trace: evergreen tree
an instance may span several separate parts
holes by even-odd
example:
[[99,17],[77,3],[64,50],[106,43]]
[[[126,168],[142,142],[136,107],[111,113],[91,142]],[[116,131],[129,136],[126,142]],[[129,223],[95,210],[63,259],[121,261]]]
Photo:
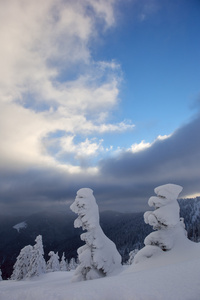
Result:
[[47,270],[48,272],[52,272],[59,271],[60,270],[60,266],[58,253],[54,253],[53,251],[50,251],[48,255],[50,256],[50,258],[47,263]]
[[129,254],[129,259],[127,263],[129,265],[131,265],[133,263],[135,255],[137,254],[139,250],[137,249],[132,250]]
[[31,258],[28,272],[27,277],[39,276],[40,275],[46,272],[46,263],[44,259],[44,253],[42,240],[42,236],[40,235],[39,234],[36,238],[36,243],[33,247],[32,254]]
[[78,254],[78,258],[80,263],[76,269],[73,281],[78,281],[98,278],[113,274],[121,269],[121,257],[116,248],[115,244],[111,240],[106,237],[101,228],[99,224],[99,211],[92,190],[88,188],[83,188],[78,191],[76,198],[74,202],[70,207],[72,211],[78,214],[78,216],[74,223],[74,227],[82,227],[82,229],[87,231],[85,233],[81,234],[81,238],[86,244],[77,250]]
[[19,257],[18,255],[15,265],[14,263],[13,272],[10,279],[14,280],[21,280],[25,278],[26,278],[28,271],[30,267],[31,257],[32,259],[32,253],[33,247],[30,245],[26,246],[20,251]]
[[69,264],[68,268],[69,266],[69,270],[75,270],[77,266],[77,264],[75,258],[71,258]]
[[68,259],[66,259],[66,267],[67,271],[70,271]]
[[149,258],[163,252],[164,251],[168,251],[172,249],[177,241],[177,237],[180,239],[185,239],[186,234],[183,218],[179,217],[180,208],[177,200],[178,194],[182,191],[182,187],[177,185],[171,184],[167,184],[158,187],[154,190],[157,196],[150,197],[148,202],[149,206],[152,206],[156,209],[153,211],[147,211],[144,215],[145,224],[146,223],[152,226],[155,231],[151,233],[146,237],[144,241],[145,247],[139,251],[136,255],[134,259],[134,263],[137,263],[147,258]]
[[63,251],[62,257],[60,263],[60,270],[63,271],[67,271],[67,266],[68,262],[67,264],[65,257],[65,253]]

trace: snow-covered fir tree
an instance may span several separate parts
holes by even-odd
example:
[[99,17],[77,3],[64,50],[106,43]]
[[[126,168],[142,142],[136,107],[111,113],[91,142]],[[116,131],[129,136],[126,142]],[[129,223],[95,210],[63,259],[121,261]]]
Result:
[[38,276],[44,273],[46,273],[46,263],[44,259],[44,253],[42,240],[42,236],[40,235],[39,234],[36,238],[36,244],[33,246],[31,259],[27,276],[28,277]]
[[129,258],[126,264],[129,265],[131,265],[133,263],[135,255],[137,254],[139,250],[137,249],[132,250],[129,254]]
[[69,262],[68,268],[70,269],[68,270],[75,270],[78,264],[76,262],[75,258],[71,258]]
[[30,268],[31,260],[33,253],[33,248],[31,245],[27,245],[29,246],[26,246],[21,250],[19,255],[18,256],[13,268],[13,272],[11,276],[11,279],[14,280],[21,280],[25,278],[26,278]]
[[184,228],[184,223],[183,219],[179,217],[180,209],[177,199],[179,194],[182,190],[181,186],[173,184],[167,184],[158,187],[154,190],[157,196],[151,196],[148,202],[149,206],[156,208],[154,211],[147,211],[144,215],[145,224],[146,223],[151,225],[155,231],[151,233],[146,237],[144,241],[145,247],[136,254],[134,259],[134,263],[137,263],[151,257],[156,255],[164,251],[168,251],[172,249],[176,242],[178,236],[184,238],[187,234]]
[[106,237],[99,224],[99,211],[92,190],[88,188],[83,188],[78,191],[76,198],[74,202],[70,207],[72,211],[78,214],[78,216],[74,223],[74,227],[82,227],[82,229],[87,231],[81,235],[81,239],[85,241],[85,245],[84,245],[77,250],[78,254],[79,264],[74,274],[73,281],[77,281],[93,279],[113,274],[121,269],[121,257],[116,248],[115,244],[111,240]]
[[53,251],[50,251],[48,255],[50,256],[50,258],[47,262],[47,272],[53,272],[58,271],[60,270],[60,266],[58,253],[54,253]]
[[63,251],[62,257],[60,263],[60,270],[63,271],[67,271],[68,263],[65,258],[65,254]]

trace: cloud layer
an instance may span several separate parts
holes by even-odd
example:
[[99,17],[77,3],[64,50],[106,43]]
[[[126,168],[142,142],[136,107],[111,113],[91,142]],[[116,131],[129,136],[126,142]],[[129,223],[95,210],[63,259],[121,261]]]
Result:
[[170,136],[164,139],[158,139],[148,147],[140,151],[134,152],[130,150],[125,151],[115,157],[102,160],[97,169],[93,174],[87,170],[83,170],[77,173],[66,171],[66,169],[48,167],[39,168],[29,171],[13,172],[1,172],[0,188],[1,208],[1,212],[24,212],[43,209],[48,206],[64,202],[70,204],[73,200],[78,189],[84,187],[89,187],[93,189],[99,205],[101,209],[108,209],[126,211],[140,211],[147,208],[147,201],[150,196],[154,194],[153,190],[156,186],[168,183],[175,183],[183,186],[183,191],[181,197],[187,196],[195,193],[200,194],[200,186],[199,182],[200,174],[200,139],[198,133],[200,129],[200,114],[195,119],[181,127]]
[[[103,137],[104,133],[122,133],[135,128],[130,121],[118,120],[114,124],[109,118],[120,103],[119,94],[122,77],[121,66],[115,61],[95,61],[91,50],[99,38],[99,34],[116,26],[115,11],[118,0],[74,0],[63,0],[28,1],[21,0],[15,1],[0,1],[0,66],[0,142],[0,213],[31,213],[57,203],[72,202],[78,189],[84,187],[89,187],[93,189],[101,209],[132,210],[143,210],[155,186],[169,182],[179,184],[184,187],[182,196],[200,192],[199,180],[200,176],[200,139],[198,133],[200,129],[200,119],[199,115],[167,137],[158,137],[152,144],[144,141],[138,144],[134,144],[128,149],[115,151],[111,146],[105,147]],[[157,1],[142,1],[139,20],[143,21],[159,9]],[[110,158],[101,159],[106,153],[110,153]]]

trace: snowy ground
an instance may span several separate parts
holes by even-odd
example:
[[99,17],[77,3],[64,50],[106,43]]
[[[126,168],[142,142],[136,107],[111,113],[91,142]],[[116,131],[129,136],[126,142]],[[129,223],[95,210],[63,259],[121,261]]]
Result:
[[[46,274],[34,279],[23,281],[4,281],[0,282],[0,300],[78,300],[166,300],[200,300],[200,247],[196,243],[194,247],[186,247],[181,255],[174,251],[166,255],[166,260],[160,258],[156,258],[140,265],[136,269],[132,266],[128,267],[124,272],[116,276],[82,282],[72,283],[70,281],[74,272],[56,272]],[[192,250],[193,253],[190,253],[186,250]]]

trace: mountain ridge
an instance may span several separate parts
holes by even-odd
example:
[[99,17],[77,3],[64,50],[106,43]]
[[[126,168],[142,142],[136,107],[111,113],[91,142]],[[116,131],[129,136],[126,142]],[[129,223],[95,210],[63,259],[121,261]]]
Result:
[[[83,243],[80,238],[80,235],[83,231],[74,227],[73,223],[77,216],[66,207],[66,211],[62,206],[55,208],[51,208],[42,212],[27,216],[15,217],[0,216],[0,267],[2,271],[4,279],[9,278],[12,272],[12,268],[21,249],[25,246],[30,244],[33,245],[37,235],[41,234],[43,238],[45,257],[47,261],[49,251],[58,252],[60,257],[64,251],[67,259],[77,256],[77,250]],[[137,213],[128,213],[113,211],[104,211],[100,213],[100,224],[104,232],[115,244],[122,257],[124,263],[129,257],[129,252],[136,248],[140,249],[144,246],[143,242],[145,237],[152,231],[151,227],[144,223],[143,212]],[[184,218],[186,229],[188,233],[188,238],[197,243],[200,239],[200,214],[194,213],[200,210],[200,197],[193,199],[179,199],[180,209],[180,216]],[[26,222],[28,227],[22,228],[19,232],[12,227],[21,222]]]

